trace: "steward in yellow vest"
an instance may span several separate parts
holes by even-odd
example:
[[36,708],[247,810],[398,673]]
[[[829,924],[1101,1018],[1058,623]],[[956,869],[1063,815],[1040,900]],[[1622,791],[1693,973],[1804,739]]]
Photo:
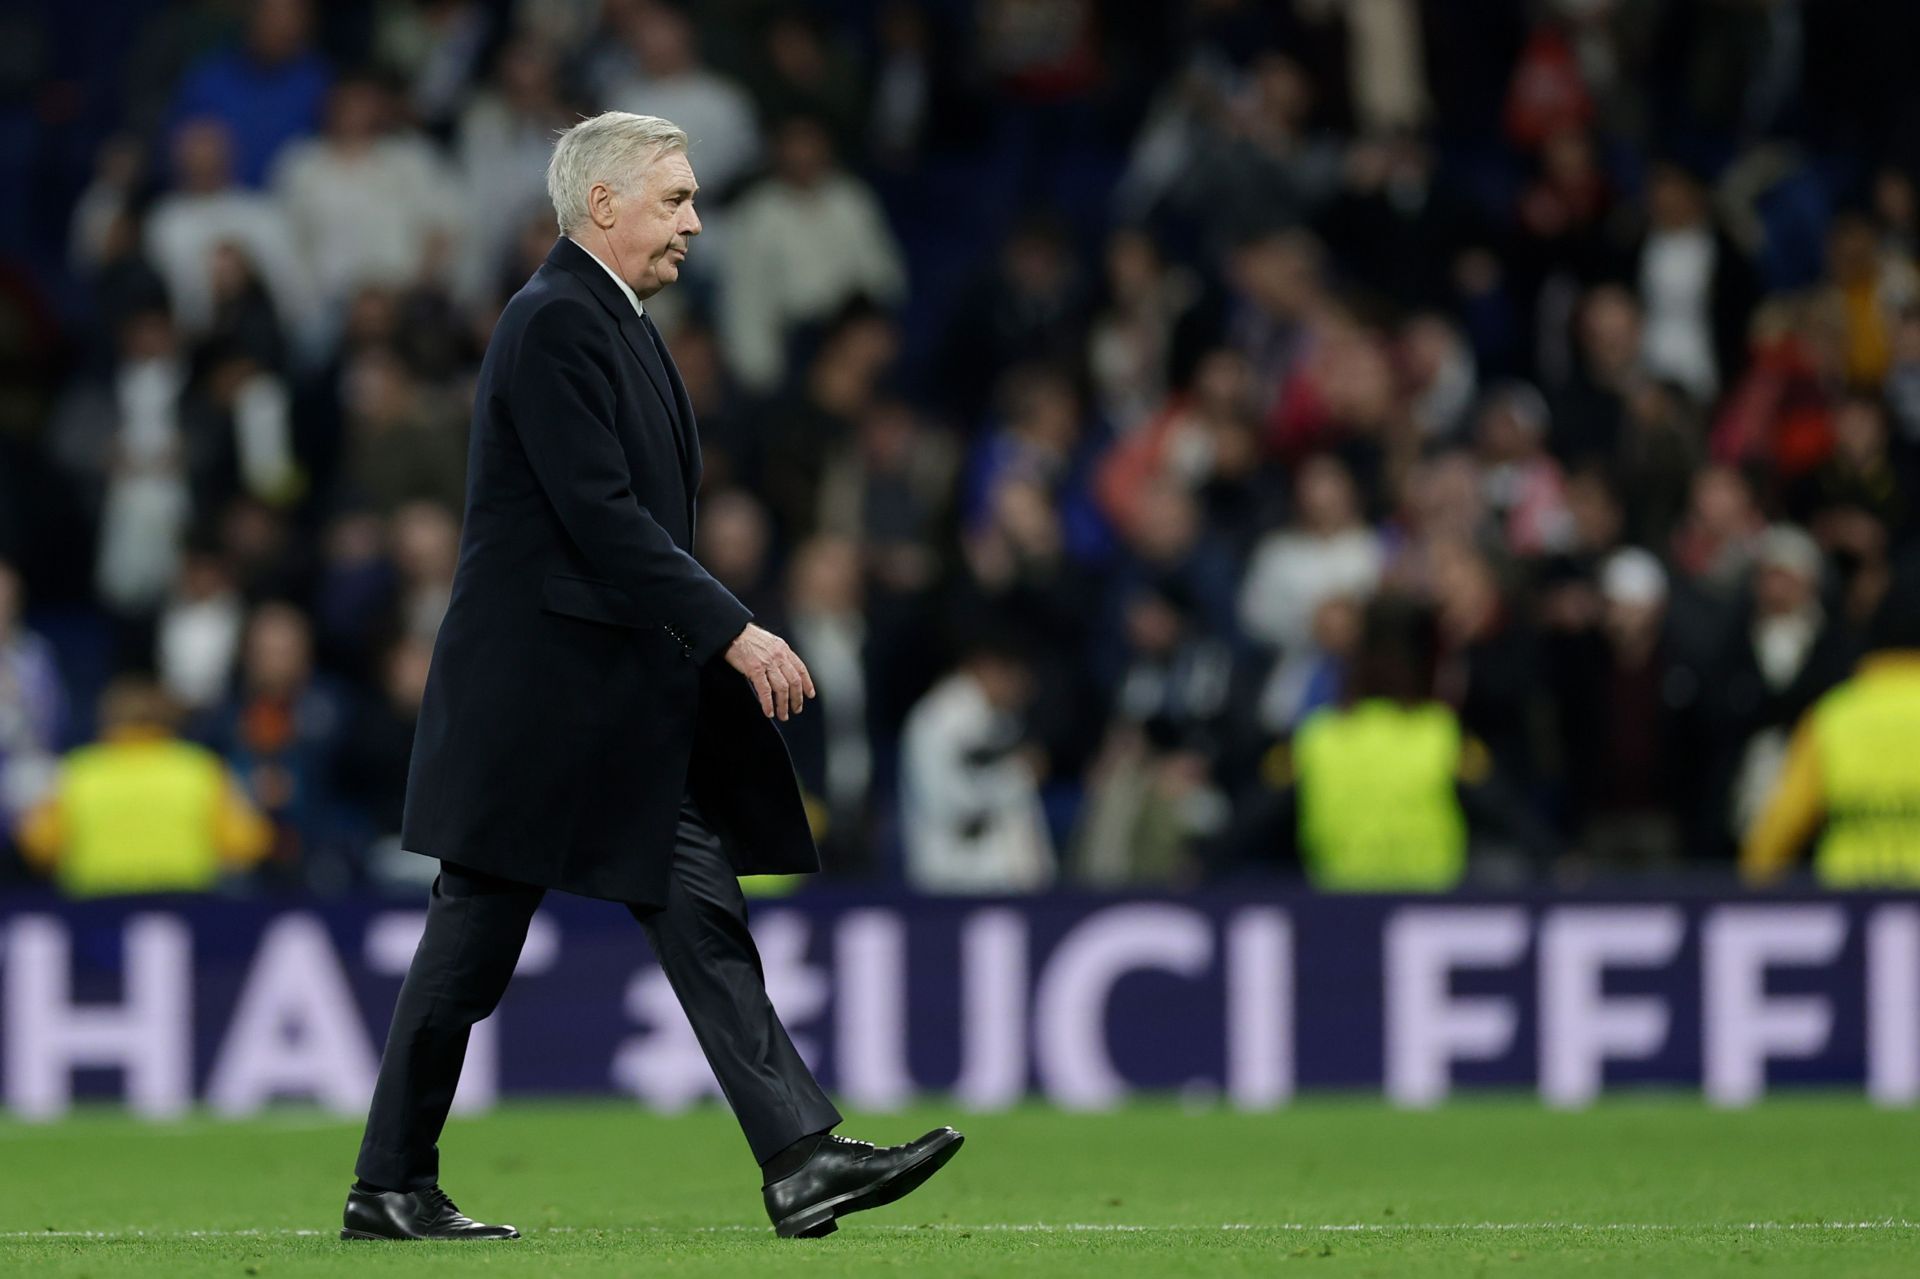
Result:
[[1465,874],[1468,824],[1455,785],[1484,776],[1486,751],[1466,736],[1451,708],[1434,701],[1405,703],[1386,698],[1366,698],[1343,708],[1318,711],[1301,726],[1292,745],[1302,862],[1317,888],[1353,891],[1442,891],[1456,886]]
[[1741,875],[1751,884],[1766,884],[1784,876],[1810,840],[1814,843],[1813,870],[1817,881],[1829,888],[1920,887],[1920,588],[1891,591],[1874,623],[1873,650],[1862,660],[1853,677],[1834,688],[1809,711],[1796,730],[1772,798],[1746,838],[1741,855]]
[[1291,791],[1299,857],[1314,887],[1332,891],[1412,892],[1445,891],[1460,884],[1467,867],[1469,809],[1507,831],[1537,860],[1553,854],[1554,837],[1496,782],[1487,748],[1465,731],[1452,709],[1431,696],[1436,645],[1431,612],[1404,601],[1382,598],[1368,606],[1343,706],[1310,715],[1289,744],[1270,752],[1264,770],[1269,786]]
[[75,898],[130,893],[203,891],[214,887],[224,872],[252,866],[269,849],[271,829],[244,796],[235,778],[217,754],[173,736],[176,709],[162,691],[146,680],[117,680],[101,698],[101,740],[66,755],[52,794],[25,817],[18,838],[29,863],[50,874],[64,892]]

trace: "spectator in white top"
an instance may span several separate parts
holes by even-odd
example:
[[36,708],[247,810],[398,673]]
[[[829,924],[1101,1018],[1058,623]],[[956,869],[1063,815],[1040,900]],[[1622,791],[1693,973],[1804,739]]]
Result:
[[449,605],[459,553],[460,523],[458,515],[446,506],[429,498],[407,502],[395,510],[389,523],[389,541],[395,570],[399,629],[431,646]]
[[1352,478],[1345,465],[1329,454],[1311,456],[1300,468],[1296,485],[1296,519],[1294,525],[1269,533],[1255,548],[1238,603],[1241,623],[1249,638],[1284,651],[1305,646],[1311,641],[1315,615],[1324,601],[1341,596],[1364,598],[1378,585],[1385,560],[1380,536],[1364,523]]
[[69,476],[76,494],[97,520],[94,592],[113,612],[132,619],[146,616],[159,604],[177,572],[182,539],[193,512],[192,483],[196,471],[204,474],[216,441],[188,400],[189,361],[177,330],[164,310],[143,309],[124,319],[119,329],[117,358],[106,375],[71,388],[50,424],[49,443],[52,457]]
[[1573,520],[1567,504],[1563,471],[1546,444],[1552,420],[1545,400],[1535,388],[1525,382],[1509,381],[1497,385],[1484,396],[1476,425],[1475,445],[1488,505],[1502,524],[1507,549],[1520,556],[1534,556],[1567,550],[1573,540]]
[[1108,238],[1105,257],[1108,295],[1105,307],[1095,316],[1088,339],[1088,367],[1101,409],[1111,426],[1122,435],[1131,433],[1159,408],[1168,393],[1176,329],[1185,313],[1200,300],[1200,281],[1184,268],[1166,262],[1152,236],[1139,228],[1122,228]]
[[213,542],[189,541],[181,560],[180,569],[156,622],[154,656],[155,668],[165,689],[182,707],[194,712],[206,711],[223,700],[229,689],[247,609],[230,567]]
[[492,10],[500,6],[472,0],[417,0],[405,5],[376,5],[374,47],[377,64],[395,69],[403,76],[413,116],[440,136],[456,114],[492,37]]
[[1647,306],[1644,339],[1645,357],[1657,373],[1674,379],[1701,401],[1711,401],[1720,384],[1712,335],[1710,293],[1717,248],[1701,192],[1678,172],[1669,169],[1656,173],[1649,196],[1652,226],[1640,259],[1640,293]]
[[1708,193],[1694,176],[1673,164],[1656,165],[1649,179],[1647,200],[1648,230],[1637,256],[1637,287],[1644,310],[1642,350],[1648,372],[1679,384],[1699,403],[1710,403],[1736,373],[1745,356],[1746,324],[1755,300],[1751,264],[1715,223]]
[[876,197],[864,183],[837,167],[827,132],[816,120],[798,116],[783,122],[775,143],[775,173],[745,194],[735,207],[722,285],[722,340],[738,378],[751,389],[767,393],[779,386],[786,372],[786,342],[796,327],[825,320],[858,295],[883,304],[897,302],[905,291],[905,272],[899,249]]
[[288,217],[317,295],[330,314],[336,314],[358,287],[375,282],[400,287],[423,278],[436,279],[450,266],[458,224],[453,204],[446,195],[450,185],[432,148],[419,137],[389,130],[394,108],[387,88],[376,78],[364,75],[341,79],[330,94],[324,134],[287,147],[274,172],[272,186]]
[[1714,667],[1724,680],[1723,696],[1737,713],[1745,712],[1751,730],[1740,750],[1732,791],[1733,829],[1747,831],[1761,814],[1778,783],[1792,728],[1808,705],[1847,674],[1855,655],[1844,626],[1831,625],[1820,596],[1825,565],[1820,545],[1804,530],[1791,524],[1775,524],[1758,539],[1751,588],[1751,612],[1743,632],[1734,634],[1727,655]]
[[807,795],[822,807],[827,820],[815,832],[835,864],[856,863],[867,848],[866,814],[872,783],[873,757],[868,731],[867,623],[863,608],[861,548],[853,539],[821,535],[802,543],[794,552],[788,574],[787,601],[791,632],[808,653],[809,671],[821,691],[815,718],[788,722],[786,738]]
[[549,208],[544,176],[555,133],[575,121],[557,89],[553,57],[543,43],[523,36],[502,47],[490,86],[477,93],[460,117],[456,139],[457,154],[468,196],[469,252],[465,254],[478,283],[489,286],[499,274],[515,231],[534,213],[543,213]]
[[918,892],[958,894],[1012,894],[1040,891],[1055,878],[1055,858],[1040,799],[1036,750],[1025,741],[1021,714],[1033,695],[1032,672],[1015,648],[995,642],[978,643],[953,672],[925,695],[906,719],[902,745],[902,818],[907,880]]
[[56,781],[58,735],[66,713],[66,694],[52,644],[22,623],[23,583],[9,561],[0,558],[0,822],[10,827],[46,795]]
[[184,123],[174,136],[172,151],[174,189],[156,201],[146,223],[146,251],[167,287],[175,320],[189,336],[202,336],[213,323],[215,306],[213,281],[215,249],[232,243],[256,268],[280,317],[295,329],[307,313],[305,278],[285,214],[271,198],[238,185],[234,179],[232,138],[226,125],[209,118]]
[[650,2],[638,4],[619,26],[619,33],[632,52],[637,73],[608,86],[607,107],[668,118],[685,130],[692,142],[704,195],[711,204],[723,199],[759,162],[761,143],[758,123],[750,95],[736,81],[707,67],[701,59],[696,35],[689,17],[666,4]]

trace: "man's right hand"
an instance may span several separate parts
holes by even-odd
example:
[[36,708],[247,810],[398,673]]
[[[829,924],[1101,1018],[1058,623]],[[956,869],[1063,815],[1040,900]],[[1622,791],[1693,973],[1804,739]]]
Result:
[[764,714],[784,721],[802,711],[805,699],[816,696],[816,690],[806,666],[783,639],[754,624],[749,624],[724,653],[727,663],[742,674],[753,687]]

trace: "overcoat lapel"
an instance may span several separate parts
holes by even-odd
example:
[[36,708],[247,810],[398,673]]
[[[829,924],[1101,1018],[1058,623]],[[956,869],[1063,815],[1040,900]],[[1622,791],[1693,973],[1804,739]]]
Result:
[[639,362],[667,414],[667,418],[684,475],[692,470],[686,427],[676,404],[673,386],[659,352],[632,306],[597,261],[572,239],[561,237],[549,255],[548,262],[571,272],[581,279],[614,319],[623,340]]

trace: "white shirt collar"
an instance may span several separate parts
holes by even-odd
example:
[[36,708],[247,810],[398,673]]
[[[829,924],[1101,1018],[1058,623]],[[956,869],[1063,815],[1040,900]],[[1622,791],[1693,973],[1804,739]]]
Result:
[[633,307],[637,315],[644,317],[644,310],[641,302],[633,288],[625,281],[609,266],[576,240],[572,241],[588,254],[614,282]]

